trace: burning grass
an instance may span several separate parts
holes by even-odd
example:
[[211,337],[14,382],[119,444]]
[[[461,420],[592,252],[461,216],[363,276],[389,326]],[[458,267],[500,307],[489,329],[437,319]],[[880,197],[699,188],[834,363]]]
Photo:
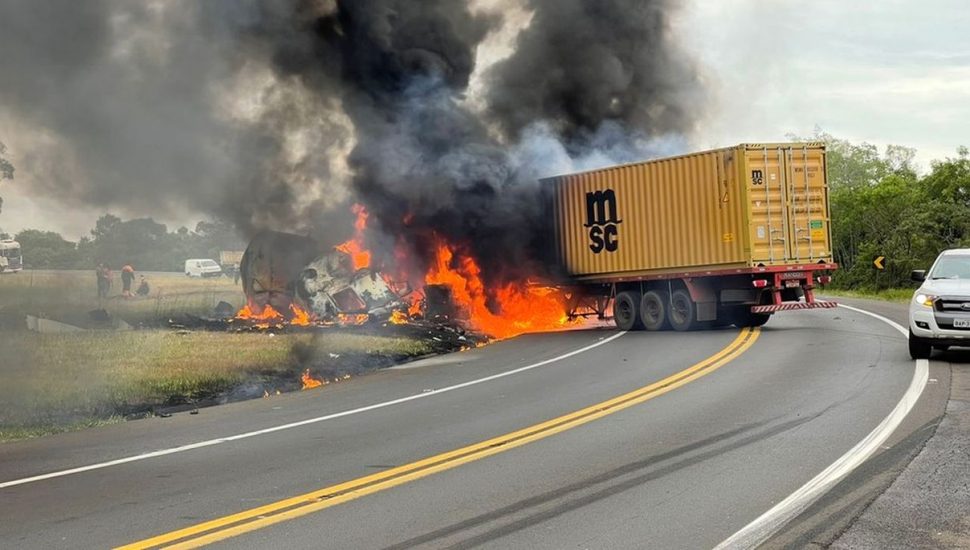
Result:
[[205,332],[181,334],[168,331],[142,331],[121,333],[91,332],[61,335],[46,335],[23,332],[0,332],[0,347],[5,353],[0,372],[0,442],[113,421],[123,415],[149,411],[158,407],[222,398],[244,386],[254,395],[237,395],[242,398],[302,388],[304,375],[323,384],[370,366],[383,366],[403,358],[427,354],[432,350],[425,341],[336,332],[321,334],[238,334]]

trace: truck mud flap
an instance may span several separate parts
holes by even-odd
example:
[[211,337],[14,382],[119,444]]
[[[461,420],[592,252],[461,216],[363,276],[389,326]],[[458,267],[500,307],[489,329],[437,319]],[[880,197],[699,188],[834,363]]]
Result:
[[835,308],[838,306],[838,302],[828,301],[819,301],[817,300],[812,303],[800,302],[792,302],[775,305],[760,305],[751,307],[751,313],[772,313],[780,311],[800,310],[809,309],[816,309],[825,308],[823,309]]

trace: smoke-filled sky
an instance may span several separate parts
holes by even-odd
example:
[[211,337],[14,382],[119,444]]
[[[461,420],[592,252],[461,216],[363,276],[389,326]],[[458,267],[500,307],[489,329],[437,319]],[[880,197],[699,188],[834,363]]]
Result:
[[[697,66],[670,30],[677,3],[671,0],[424,0],[315,0],[129,3],[122,0],[35,2],[5,3],[0,36],[0,73],[16,77],[0,79],[0,116],[26,189],[49,203],[86,210],[117,210],[123,215],[150,214],[162,220],[196,212],[233,221],[245,236],[262,229],[306,232],[339,242],[341,229],[349,233],[348,204],[365,203],[377,230],[372,246],[389,253],[401,235],[417,255],[430,253],[429,239],[442,239],[467,249],[493,281],[500,267],[523,265],[541,222],[538,177],[679,151],[702,115],[706,99]],[[19,216],[17,201],[9,200],[5,216]]]
[[15,181],[0,183],[0,229],[50,228],[76,239],[105,211],[190,225],[207,214],[234,219],[245,232],[260,227],[306,229],[313,224],[348,226],[343,204],[359,198],[386,214],[391,227],[406,210],[426,224],[443,224],[465,238],[493,234],[498,226],[493,212],[526,218],[531,212],[511,198],[537,176],[681,150],[785,138],[785,133],[810,134],[816,125],[843,138],[915,146],[923,162],[950,154],[966,140],[959,134],[970,113],[970,40],[962,31],[970,21],[959,0],[931,0],[915,12],[904,0],[883,1],[872,7],[832,1],[731,2],[529,0],[427,1],[155,2],[10,0],[0,6],[0,134],[17,169]]

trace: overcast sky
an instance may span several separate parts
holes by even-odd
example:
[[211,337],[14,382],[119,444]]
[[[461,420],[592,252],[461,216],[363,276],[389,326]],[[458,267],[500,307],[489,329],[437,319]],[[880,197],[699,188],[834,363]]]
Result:
[[694,0],[678,23],[684,39],[701,62],[710,81],[708,88],[717,96],[712,115],[698,133],[697,144],[702,146],[785,138],[785,134],[810,135],[816,125],[835,136],[857,142],[904,145],[916,148],[924,170],[932,159],[955,155],[957,146],[970,144],[967,131],[970,114],[970,8],[965,0],[881,0],[877,2],[760,0]]
[[[970,10],[965,0],[882,0],[870,3],[824,0],[809,2],[785,0],[692,0],[675,21],[675,32],[695,56],[713,101],[692,139],[697,148],[727,146],[741,142],[784,140],[787,134],[810,136],[816,126],[833,135],[856,142],[866,141],[882,146],[892,143],[916,147],[921,165],[927,170],[930,160],[954,155],[958,146],[970,143],[966,130],[970,115]],[[31,196],[31,174],[19,169],[15,181],[0,185],[0,194],[4,199],[0,228],[11,233],[26,227],[53,229],[72,239],[85,235],[101,212],[58,203],[55,197]],[[19,150],[13,122],[0,117],[0,139],[10,147],[14,163],[30,152]],[[161,219],[174,227],[181,224],[193,226],[199,215],[189,212],[171,219]],[[153,214],[149,212],[115,212],[125,217]]]

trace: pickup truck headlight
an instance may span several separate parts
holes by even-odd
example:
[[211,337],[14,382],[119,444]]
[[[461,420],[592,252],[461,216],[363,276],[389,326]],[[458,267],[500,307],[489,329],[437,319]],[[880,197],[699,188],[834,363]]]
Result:
[[935,301],[938,297],[934,295],[920,293],[915,296],[915,301],[919,304],[926,307],[933,307]]

